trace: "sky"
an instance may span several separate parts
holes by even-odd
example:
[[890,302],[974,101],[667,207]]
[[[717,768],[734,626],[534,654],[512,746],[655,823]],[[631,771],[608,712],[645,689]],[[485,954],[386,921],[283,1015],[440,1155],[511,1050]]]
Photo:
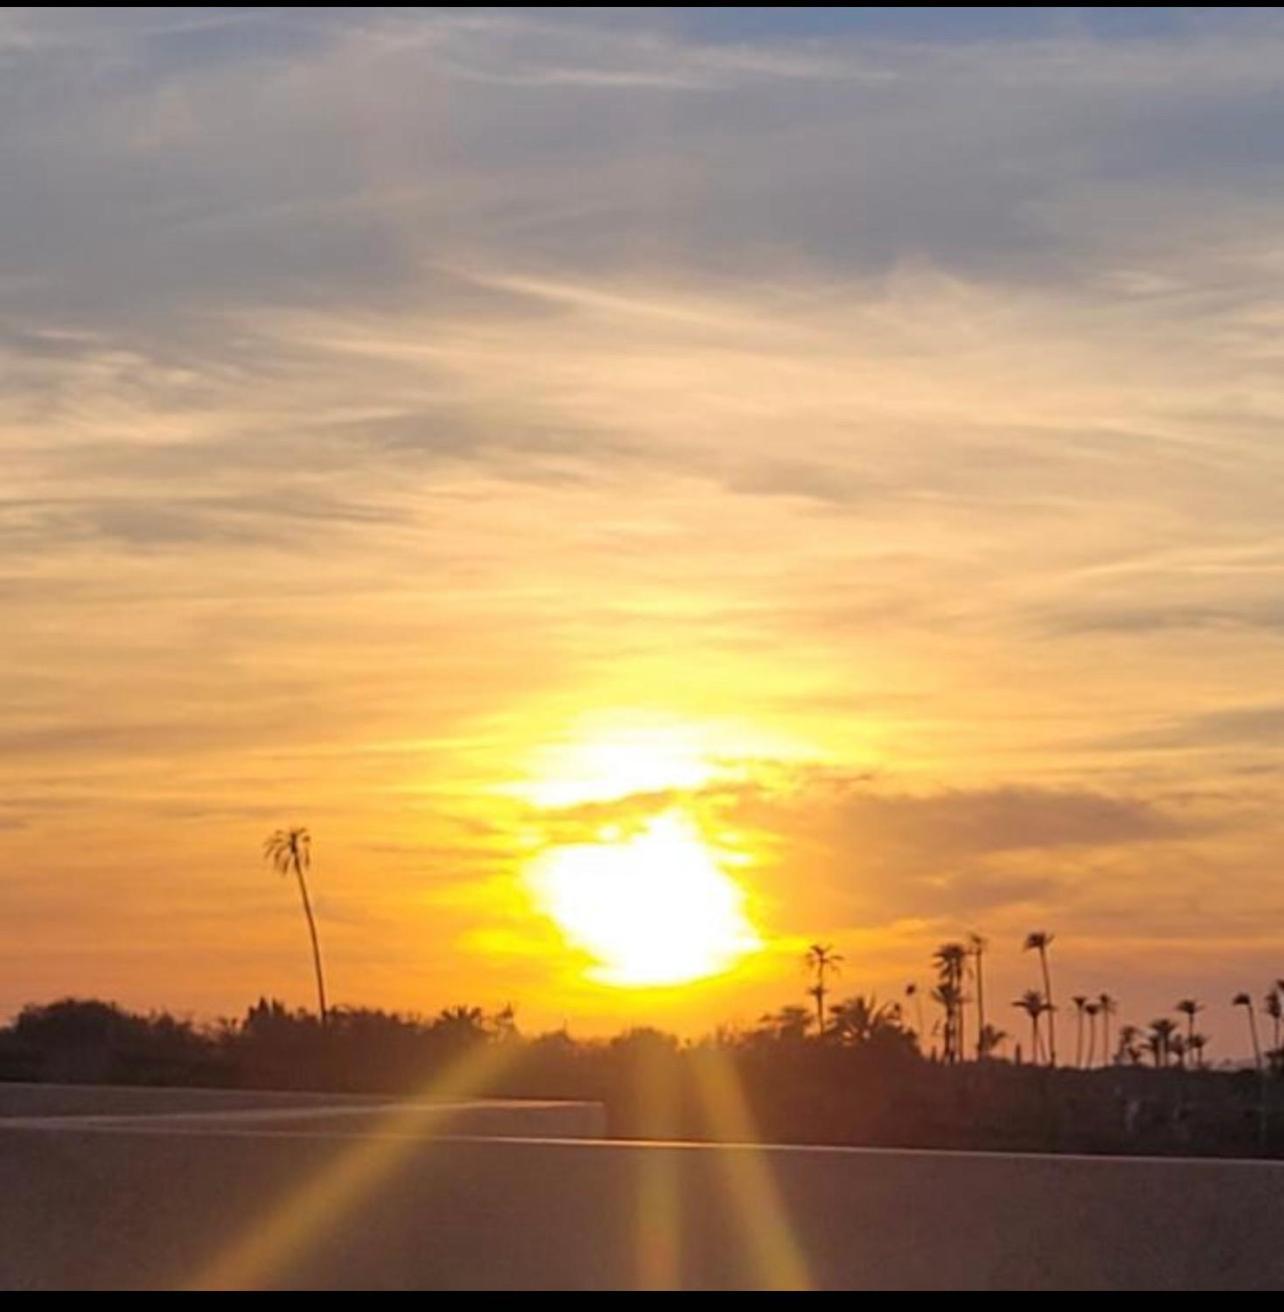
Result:
[[[296,894],[261,862],[268,830],[306,823],[332,999],[430,1013],[452,1003],[516,1004],[519,1025],[594,1034],[645,1020],[692,1033],[804,999],[803,946],[831,942],[845,957],[839,990],[897,998],[940,942],[983,932],[999,1024],[1020,1029],[1007,1001],[1038,981],[1023,935],[1048,929],[1058,988],[1120,998],[1122,1019],[1145,1023],[1185,995],[1205,999],[1214,1058],[1247,1046],[1229,997],[1284,975],[1284,78],[1284,16],[1249,10],[14,10],[0,17],[0,1013],[74,992],[210,1019],[266,994],[311,1006],[311,969]],[[536,893],[549,853],[648,832],[655,822],[687,825],[738,883],[756,944],[734,968],[686,988],[628,988],[603,980]]]

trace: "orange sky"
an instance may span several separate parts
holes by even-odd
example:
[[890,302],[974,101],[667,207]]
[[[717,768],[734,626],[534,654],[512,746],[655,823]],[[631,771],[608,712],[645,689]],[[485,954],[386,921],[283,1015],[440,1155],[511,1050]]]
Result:
[[[0,54],[17,62],[1,133],[0,478],[0,1012],[74,991],[212,1017],[267,993],[310,1004],[306,938],[292,890],[260,863],[261,838],[282,823],[312,828],[315,894],[334,1000],[430,1011],[448,1003],[517,1004],[519,1024],[599,1031],[646,1019],[690,1032],[803,998],[802,945],[833,941],[847,958],[841,987],[896,997],[939,942],[975,929],[990,937],[999,1006],[1036,981],[1022,935],[1049,928],[1064,993],[1111,991],[1143,1023],[1188,993],[1207,1000],[1221,1055],[1244,1047],[1228,998],[1284,975],[1280,886],[1283,581],[1281,156],[1278,15],[1113,36],[1069,27],[967,40],[931,31],[704,30],[682,16],[146,13],[0,16]],[[542,853],[668,813],[689,817],[737,880],[762,947],[728,975],[682,989],[622,989],[595,979],[533,898],[527,874]]]

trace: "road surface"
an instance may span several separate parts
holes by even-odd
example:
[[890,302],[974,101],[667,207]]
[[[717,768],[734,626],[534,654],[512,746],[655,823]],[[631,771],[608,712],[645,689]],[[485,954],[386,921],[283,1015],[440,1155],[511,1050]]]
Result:
[[640,1287],[936,1289],[1253,1289],[1283,1287],[1284,1164],[1182,1159],[1124,1159],[882,1150],[631,1143],[601,1139],[601,1110],[585,1103],[402,1103],[330,1096],[0,1085],[0,1288],[167,1288],[171,1287],[601,1289]]

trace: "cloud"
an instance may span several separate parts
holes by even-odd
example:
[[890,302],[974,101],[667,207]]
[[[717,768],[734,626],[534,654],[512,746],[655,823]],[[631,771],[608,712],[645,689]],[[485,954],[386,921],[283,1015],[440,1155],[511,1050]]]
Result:
[[1261,630],[1269,633],[1284,631],[1284,604],[1272,601],[1232,606],[1189,604],[1158,607],[1140,605],[1129,608],[1091,610],[1055,617],[1051,626],[1055,632],[1072,633],[1137,634],[1162,633],[1174,630]]
[[[803,259],[826,273],[884,270],[909,256],[961,273],[1022,279],[1079,276],[1151,259],[1189,274],[1188,256],[1207,244],[1208,226],[1270,199],[1278,25],[1156,33],[1119,43],[1055,31],[973,43],[854,30],[811,40],[783,32],[692,38],[661,17],[652,25],[512,13],[289,16],[261,13],[190,25],[175,17],[103,25],[90,15],[14,22],[24,52],[20,131],[9,139],[5,173],[15,181],[6,246],[43,279],[43,304],[136,323],[194,303],[400,299],[413,290],[423,257],[454,253],[562,268],[664,262],[749,274],[765,260]],[[1137,181],[1172,186],[1204,221],[1188,232],[1167,196],[1161,225],[1138,213]],[[68,84],[62,69],[69,58],[96,74]]]
[[848,791],[838,806],[838,825],[854,832],[873,828],[881,842],[897,849],[929,848],[934,856],[961,857],[982,853],[1070,846],[1106,846],[1168,838],[1182,831],[1184,826],[1149,803],[1076,790],[1055,790],[1010,786],[1002,789],[951,791],[925,796],[881,796]]
[[1026,784],[917,792],[898,791],[890,782],[821,767],[775,767],[728,763],[729,776],[699,789],[645,793],[532,817],[552,843],[590,842],[604,825],[631,826],[665,810],[681,806],[703,816],[707,833],[725,833],[752,852],[765,853],[770,882],[779,894],[787,889],[798,913],[874,917],[882,921],[985,913],[1016,906],[1057,903],[1065,898],[1066,862],[1099,861],[1137,847],[1176,845],[1215,833],[1219,823],[1215,810],[1180,799],[1155,800],[1077,788],[1043,788]]
[[[748,723],[790,760],[824,760],[833,774],[698,800],[760,833],[776,893],[816,888],[796,913],[850,925],[1058,909],[1097,929],[1164,893],[1156,853],[1211,922],[1249,916],[1205,894],[1220,880],[1250,897],[1269,808],[1240,808],[1234,838],[1212,802],[1178,803],[1244,784],[1275,797],[1284,396],[1279,365],[1284,24],[1272,14],[833,12],[146,12],[0,15],[0,163],[7,208],[0,248],[0,517],[7,781],[28,823],[3,837],[13,859],[35,860],[69,798],[94,832],[136,847],[140,818],[321,807],[432,855],[455,887],[478,875],[460,843],[396,828],[418,807],[481,814],[585,708],[655,707],[687,723]],[[412,900],[408,869],[373,850],[350,878]],[[517,859],[495,838],[482,864]]]
[[1276,702],[1211,711],[1175,719],[1162,727],[1132,735],[1122,740],[1122,745],[1133,748],[1206,750],[1230,748],[1277,749],[1284,740],[1284,706]]

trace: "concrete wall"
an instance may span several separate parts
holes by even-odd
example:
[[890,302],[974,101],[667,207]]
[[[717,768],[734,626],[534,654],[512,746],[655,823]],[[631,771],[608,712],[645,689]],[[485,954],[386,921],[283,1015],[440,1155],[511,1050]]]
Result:
[[625,1288],[647,1283],[726,1288],[805,1282],[829,1288],[1174,1289],[1277,1288],[1284,1284],[1284,1166],[1265,1163],[1022,1157],[828,1149],[776,1149],[531,1140],[429,1140],[399,1124],[374,1132],[226,1124],[36,1126],[0,1121],[0,1285],[8,1288],[181,1286],[215,1281],[283,1287],[396,1288]]

